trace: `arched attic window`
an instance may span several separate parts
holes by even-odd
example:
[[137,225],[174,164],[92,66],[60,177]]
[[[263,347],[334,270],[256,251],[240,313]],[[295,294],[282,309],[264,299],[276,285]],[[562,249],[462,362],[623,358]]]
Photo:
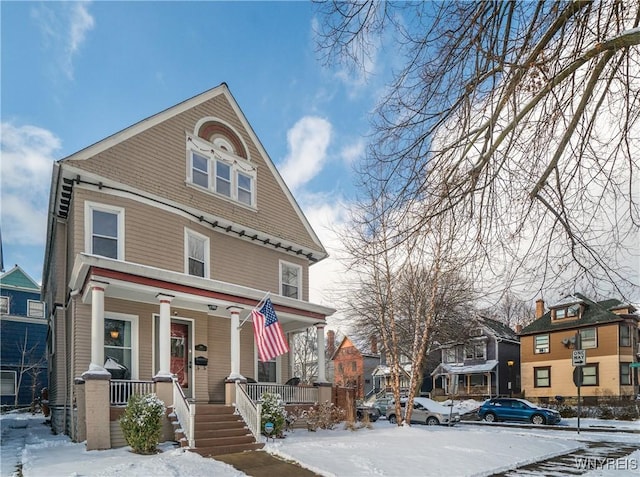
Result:
[[252,208],[256,208],[256,193],[257,167],[249,160],[246,145],[231,127],[218,120],[205,118],[194,128],[195,135],[187,134],[187,183],[200,190]]
[[242,142],[235,132],[229,126],[217,121],[208,121],[201,125],[197,133],[199,137],[211,143],[215,146],[230,153],[245,159],[248,159],[248,155]]

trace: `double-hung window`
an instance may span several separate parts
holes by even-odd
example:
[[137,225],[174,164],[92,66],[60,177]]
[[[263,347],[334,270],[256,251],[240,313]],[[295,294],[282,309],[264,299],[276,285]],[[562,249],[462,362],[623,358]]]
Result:
[[551,376],[550,367],[538,367],[534,369],[534,387],[551,387]]
[[252,205],[253,189],[253,181],[252,177],[242,172],[238,172],[237,177],[238,178],[237,185],[237,195],[238,201],[250,206]]
[[589,328],[580,330],[581,349],[588,349],[597,348],[597,335],[596,328]]
[[582,367],[582,386],[598,386],[599,383],[598,378],[598,363],[594,364],[586,365]]
[[0,299],[0,313],[3,314],[9,314],[10,307],[9,305],[9,301],[10,301],[8,296],[1,296]]
[[632,364],[628,362],[622,362],[624,363],[620,363],[620,384],[623,385],[631,385],[632,383],[632,376],[630,364]]
[[27,305],[27,316],[34,318],[45,318],[44,306],[44,302],[33,300],[28,300]]
[[218,193],[231,198],[231,165],[221,161],[216,161],[216,178],[215,191]]
[[207,278],[209,277],[209,238],[203,235],[185,228],[185,274]]
[[192,179],[193,183],[198,185],[202,187],[209,188],[209,161],[207,157],[201,154],[191,151],[191,169]]
[[292,298],[301,299],[302,277],[302,269],[300,266],[285,262],[280,262],[280,273],[281,295]]
[[0,395],[5,396],[15,396],[17,391],[16,380],[17,375],[16,371],[6,370],[2,370],[0,373]]
[[621,324],[620,327],[620,346],[623,347],[627,347],[631,346],[631,328],[629,325],[625,324]]
[[119,260],[124,260],[124,209],[122,208],[89,202],[85,202],[85,247],[88,253]]
[[549,342],[549,334],[545,334],[543,335],[538,335],[534,337],[534,353],[537,354],[550,353]]

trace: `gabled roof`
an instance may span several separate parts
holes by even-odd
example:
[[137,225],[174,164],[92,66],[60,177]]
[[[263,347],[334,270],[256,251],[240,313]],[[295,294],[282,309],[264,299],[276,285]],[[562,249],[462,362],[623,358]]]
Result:
[[515,331],[505,324],[497,320],[482,316],[478,316],[478,321],[492,334],[498,339],[509,340],[518,342],[518,337]]
[[616,299],[609,299],[596,302],[579,293],[574,293],[573,295],[564,298],[557,303],[551,306],[551,308],[578,303],[585,307],[579,319],[551,321],[551,310],[547,311],[544,315],[525,327],[520,333],[520,335],[527,335],[541,332],[550,331],[572,329],[599,324],[615,322],[624,320],[625,315],[614,314],[612,310],[618,309],[624,307],[629,307],[632,312],[636,310],[634,307]]
[[374,354],[362,344],[355,341],[346,336],[345,336],[340,343],[336,348],[335,352],[333,354],[330,358],[332,360],[338,354],[339,350],[343,348],[347,343],[351,344],[363,357],[374,358],[378,359],[380,356],[380,354]]
[[[54,163],[50,194],[44,269],[42,277],[46,288],[49,272],[49,258],[51,251],[54,224],[58,218],[66,219],[72,199],[74,187],[78,184],[88,184],[95,187],[113,190],[119,193],[142,197],[146,200],[172,208],[174,212],[193,220],[211,224],[212,228],[222,233],[268,247],[279,249],[296,256],[306,257],[312,265],[328,256],[327,252],[248,121],[225,82],[215,87],[142,120]],[[96,171],[83,170],[82,162],[86,160],[91,160],[126,141],[143,134],[169,120],[197,108],[217,97],[223,97],[264,161],[265,165],[291,206],[308,238],[307,243],[300,243],[291,237],[287,238],[246,225],[235,223],[233,218],[204,213],[193,205],[177,204],[149,190],[143,191],[131,185],[124,184],[117,178],[107,177]]]
[[28,290],[36,292],[40,292],[40,285],[31,278],[22,268],[17,265],[15,265],[12,269],[0,276],[0,285],[4,288],[12,288]]

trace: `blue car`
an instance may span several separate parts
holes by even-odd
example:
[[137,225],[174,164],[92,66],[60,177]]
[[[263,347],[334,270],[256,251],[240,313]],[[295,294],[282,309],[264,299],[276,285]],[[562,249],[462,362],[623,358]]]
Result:
[[514,398],[496,398],[485,401],[478,410],[478,417],[488,422],[507,421],[529,422],[537,425],[548,424],[557,424],[562,420],[558,411],[539,407],[527,400]]

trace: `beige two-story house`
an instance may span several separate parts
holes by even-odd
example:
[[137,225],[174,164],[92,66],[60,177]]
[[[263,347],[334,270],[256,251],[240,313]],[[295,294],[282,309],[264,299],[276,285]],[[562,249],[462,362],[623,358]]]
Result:
[[[53,429],[83,440],[93,411],[82,407],[89,382],[105,376],[109,383],[109,406],[125,404],[127,395],[171,377],[188,406],[203,403],[235,404],[234,383],[283,384],[293,375],[290,352],[267,362],[258,361],[250,312],[268,293],[287,339],[311,326],[318,327],[318,349],[324,349],[324,320],[336,310],[309,302],[309,267],[328,255],[225,83],[143,120],[53,164],[42,293],[50,313],[50,403]],[[324,384],[324,356],[319,356],[318,384]]]
[[574,364],[573,351],[582,349],[586,360],[574,363],[581,364],[581,395],[590,398],[613,396],[632,396],[638,393],[637,364],[640,359],[640,318],[634,306],[615,299],[610,299],[596,302],[578,292],[562,299],[545,310],[544,302],[539,299],[536,305],[536,320],[520,331],[522,387],[526,397],[544,401],[560,396],[565,397],[577,397],[577,387],[574,381]]

